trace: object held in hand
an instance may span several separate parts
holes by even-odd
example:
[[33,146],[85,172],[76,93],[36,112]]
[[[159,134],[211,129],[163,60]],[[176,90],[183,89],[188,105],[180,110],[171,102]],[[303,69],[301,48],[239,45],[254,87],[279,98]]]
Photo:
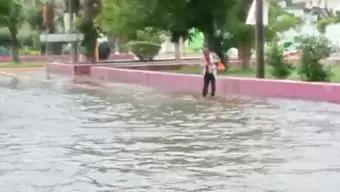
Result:
[[217,71],[220,73],[224,72],[226,69],[225,65],[221,62],[220,61],[217,65]]

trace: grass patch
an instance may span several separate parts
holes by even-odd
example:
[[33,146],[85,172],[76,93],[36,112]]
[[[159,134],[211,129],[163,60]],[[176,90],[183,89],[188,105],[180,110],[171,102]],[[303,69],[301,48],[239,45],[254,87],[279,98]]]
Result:
[[0,68],[31,68],[44,67],[46,64],[46,62],[22,62],[20,63],[0,63]]
[[[256,77],[256,69],[254,68],[243,69],[235,68],[230,68],[229,70],[224,73],[218,75],[222,75],[236,77]],[[184,67],[178,70],[172,70],[171,72],[187,74],[201,74],[202,72],[202,68],[199,66],[192,66],[188,67]],[[269,73],[270,72],[266,73],[269,74]],[[269,71],[268,68],[267,70]]]
[[[244,69],[234,68],[230,68],[228,71],[219,75],[222,75],[234,77],[256,77],[256,69],[254,68]],[[194,66],[192,67],[185,67],[178,70],[172,70],[171,72],[187,74],[201,74],[203,69],[199,66]],[[334,65],[331,69],[332,73],[331,82],[340,83],[340,65]],[[296,67],[292,72],[292,74],[287,78],[290,80],[300,80],[300,77],[298,73],[298,69]],[[271,66],[266,66],[266,78],[271,79],[276,79],[270,73],[271,68],[269,67]]]
[[332,73],[331,80],[333,82],[340,82],[340,65],[334,65],[331,69]]

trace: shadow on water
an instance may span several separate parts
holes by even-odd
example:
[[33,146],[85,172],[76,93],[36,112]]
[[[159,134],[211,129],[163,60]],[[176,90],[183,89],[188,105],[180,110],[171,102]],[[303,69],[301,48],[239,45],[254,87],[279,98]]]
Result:
[[0,82],[0,188],[5,191],[63,192],[76,191],[255,191],[336,191],[340,174],[339,132],[340,122],[339,118],[340,106],[331,104],[271,99],[264,100],[233,97],[210,99],[202,99],[197,96],[177,94],[164,94],[145,88],[116,84],[98,87],[81,84],[73,84],[68,81],[54,81],[44,82],[18,79],[15,81],[3,78]]

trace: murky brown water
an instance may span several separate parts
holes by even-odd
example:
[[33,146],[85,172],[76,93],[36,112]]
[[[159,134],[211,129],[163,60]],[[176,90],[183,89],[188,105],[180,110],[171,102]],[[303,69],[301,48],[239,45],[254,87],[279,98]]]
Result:
[[0,82],[0,192],[90,192],[133,191],[143,192],[162,191],[260,191],[292,191],[296,192],[327,191],[338,191],[340,185],[340,106],[331,104],[280,100],[252,100],[236,98],[211,100],[202,100],[187,96],[164,95],[140,88],[123,88],[119,85],[113,85],[112,91],[84,88],[65,84],[12,81],[4,81]]

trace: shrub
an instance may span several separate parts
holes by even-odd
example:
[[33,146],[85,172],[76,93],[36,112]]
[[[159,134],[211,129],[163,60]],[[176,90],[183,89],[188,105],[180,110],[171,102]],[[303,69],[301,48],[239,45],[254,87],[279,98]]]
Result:
[[340,22],[340,16],[336,16],[332,17],[329,17],[323,18],[317,22],[317,28],[320,33],[325,33],[327,28],[327,26],[332,25],[330,24],[335,24]]
[[320,62],[320,60],[329,57],[332,51],[331,42],[325,38],[323,37],[316,37],[310,36],[312,37],[303,37],[301,40],[301,48],[303,52],[303,55],[301,59],[301,65],[299,69],[299,75],[301,76],[302,80],[311,81],[329,81],[331,76],[331,73],[330,68],[325,68]]
[[0,38],[1,46],[6,46],[6,47],[11,45],[11,36],[9,30],[5,28],[0,28]]
[[286,79],[291,73],[292,69],[292,65],[288,63],[288,62],[284,60],[284,55],[283,57],[284,52],[284,48],[280,46],[276,43],[273,43],[273,44],[269,49],[267,53],[267,62],[271,67],[272,65],[272,70],[270,71],[273,76],[279,79]]
[[158,53],[161,48],[162,47],[158,44],[149,42],[141,41],[135,41],[128,43],[128,46],[133,53],[142,61],[144,61],[153,60],[153,59]]
[[40,50],[36,50],[25,47],[26,48],[22,49],[19,51],[20,55],[34,56],[39,55],[40,55]]
[[99,45],[98,50],[98,54],[100,55],[98,55],[100,60],[104,60],[108,59],[111,53],[111,50],[109,42],[105,41],[103,43],[102,41]]
[[0,46],[0,56],[9,56],[10,54],[10,52],[6,47]]
[[28,25],[23,25],[18,31],[17,37],[20,43],[20,46],[23,47],[28,47],[32,49],[36,49],[36,50],[41,48],[40,36],[40,32],[38,31],[33,30],[28,27]]
[[328,17],[326,18],[324,18],[318,21],[317,24],[317,28],[320,33],[325,33],[326,31],[327,26],[333,23],[334,22],[334,18]]
[[162,32],[159,30],[155,29],[151,27],[147,27],[143,30],[137,30],[136,33],[136,41],[141,41],[150,42],[158,44],[160,44],[165,40],[160,36],[162,36]]

